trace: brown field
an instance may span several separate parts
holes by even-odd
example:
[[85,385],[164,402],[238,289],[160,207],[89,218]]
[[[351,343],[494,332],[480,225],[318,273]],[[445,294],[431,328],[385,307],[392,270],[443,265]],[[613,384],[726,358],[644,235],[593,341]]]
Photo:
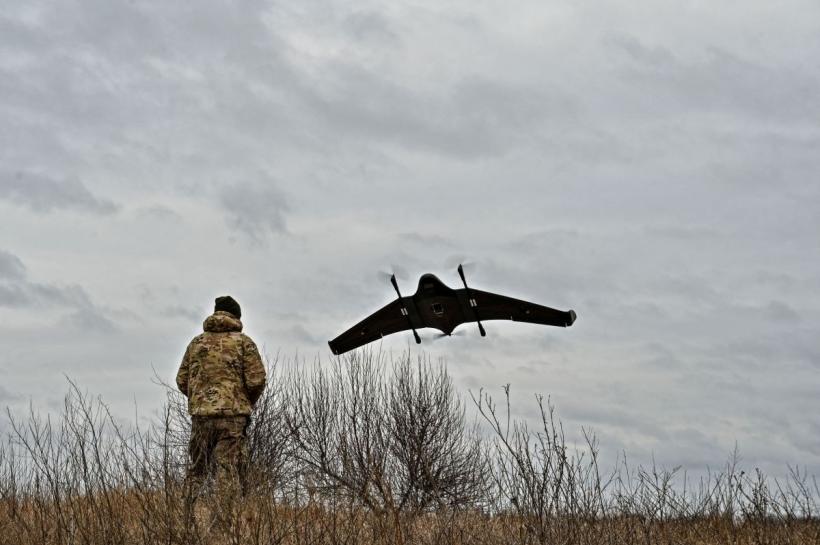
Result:
[[62,502],[60,506],[5,503],[0,511],[0,544],[78,543],[99,544],[173,544],[332,544],[341,543],[496,544],[519,543],[620,544],[816,544],[820,542],[820,522],[801,520],[746,520],[738,523],[724,517],[652,520],[639,516],[618,516],[587,520],[583,518],[557,517],[544,521],[533,520],[517,515],[490,515],[477,510],[443,510],[419,515],[379,515],[357,506],[340,506],[330,509],[311,504],[296,507],[283,505],[264,495],[252,495],[235,502],[223,501],[210,497],[187,510],[184,494],[155,493],[151,498],[141,494],[119,492],[95,503],[79,498]]
[[499,407],[482,391],[470,396],[482,420],[472,425],[465,421],[465,409],[444,368],[404,357],[390,362],[380,355],[360,353],[325,368],[270,365],[271,384],[255,412],[249,433],[250,459],[244,495],[230,483],[209,483],[197,498],[183,486],[188,423],[183,401],[173,390],[155,423],[146,429],[119,426],[100,401],[91,399],[72,384],[61,416],[52,420],[33,411],[25,418],[11,418],[12,431],[0,451],[0,544],[353,544],[364,543],[463,544],[820,544],[817,481],[794,468],[787,480],[774,481],[759,472],[745,473],[733,457],[721,472],[689,484],[673,469],[629,467],[623,462],[613,471],[600,470],[595,438],[587,435],[584,449],[569,448],[552,407],[538,399],[542,417],[537,430],[508,417],[508,402]]

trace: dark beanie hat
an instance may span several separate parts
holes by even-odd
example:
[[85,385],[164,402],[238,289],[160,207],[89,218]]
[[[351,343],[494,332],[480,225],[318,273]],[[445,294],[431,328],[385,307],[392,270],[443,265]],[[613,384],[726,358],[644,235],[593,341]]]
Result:
[[221,311],[226,311],[232,314],[237,318],[241,318],[241,309],[239,304],[230,296],[220,296],[215,299],[215,303],[214,312]]

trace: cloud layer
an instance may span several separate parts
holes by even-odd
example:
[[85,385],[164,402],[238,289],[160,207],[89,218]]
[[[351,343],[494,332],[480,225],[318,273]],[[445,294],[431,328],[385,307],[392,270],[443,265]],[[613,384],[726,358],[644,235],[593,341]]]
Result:
[[[697,469],[720,464],[737,443],[746,461],[776,474],[795,462],[820,473],[820,448],[813,434],[820,375],[818,256],[820,82],[812,63],[820,54],[820,7],[813,1],[708,5],[643,2],[525,2],[513,10],[496,3],[248,2],[239,11],[207,0],[192,8],[165,2],[77,4],[68,0],[8,7],[0,17],[0,336],[4,404],[58,406],[67,373],[129,416],[134,401],[148,413],[163,397],[150,381],[153,370],[172,378],[184,348],[218,295],[231,292],[243,306],[248,331],[272,353],[330,356],[325,341],[394,297],[379,273],[396,265],[407,272],[401,288],[408,293],[421,273],[433,272],[455,287],[457,261],[476,262],[468,277],[473,286],[578,311],[579,321],[568,330],[492,322],[483,340],[468,326],[466,335],[423,345],[432,357],[444,357],[462,389],[512,384],[518,414],[532,416],[534,391],[552,395],[569,431],[588,425],[598,433],[609,460],[624,449],[634,458]],[[400,335],[385,338],[383,349],[404,350],[409,339]]]
[[76,180],[55,180],[40,174],[19,171],[14,173],[0,173],[0,200],[5,200],[14,204],[26,207],[34,212],[41,213],[47,213],[55,210],[68,209],[99,214],[109,214],[118,210],[115,204],[107,200],[98,199],[80,182]]

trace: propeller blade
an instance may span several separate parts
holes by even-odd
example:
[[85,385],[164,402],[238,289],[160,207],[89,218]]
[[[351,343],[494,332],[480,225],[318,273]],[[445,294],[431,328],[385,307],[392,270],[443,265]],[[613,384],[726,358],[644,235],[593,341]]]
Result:
[[377,276],[381,281],[386,282],[390,282],[391,277],[394,276],[399,280],[407,280],[408,276],[406,269],[399,265],[391,265],[389,270],[390,272],[382,270],[377,271]]
[[409,277],[407,269],[400,265],[391,264],[391,268],[393,273],[399,280],[407,280]]
[[460,265],[462,266],[465,273],[469,274],[475,271],[478,267],[478,263],[474,260],[470,259],[463,255],[453,255],[446,258],[444,265],[446,269],[450,269],[455,268]]
[[433,341],[437,341],[445,337],[452,336],[456,336],[460,337],[466,335],[465,330],[458,330],[449,335],[443,333],[439,333],[432,336],[431,339]]

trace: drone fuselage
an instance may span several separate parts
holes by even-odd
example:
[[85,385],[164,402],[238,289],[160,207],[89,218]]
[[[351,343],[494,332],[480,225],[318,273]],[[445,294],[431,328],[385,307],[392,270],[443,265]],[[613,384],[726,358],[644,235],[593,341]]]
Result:
[[433,274],[428,273],[421,276],[417,290],[411,297],[414,309],[424,325],[438,330],[449,336],[457,326],[470,320],[466,317],[464,305],[470,305],[464,294],[449,287]]

